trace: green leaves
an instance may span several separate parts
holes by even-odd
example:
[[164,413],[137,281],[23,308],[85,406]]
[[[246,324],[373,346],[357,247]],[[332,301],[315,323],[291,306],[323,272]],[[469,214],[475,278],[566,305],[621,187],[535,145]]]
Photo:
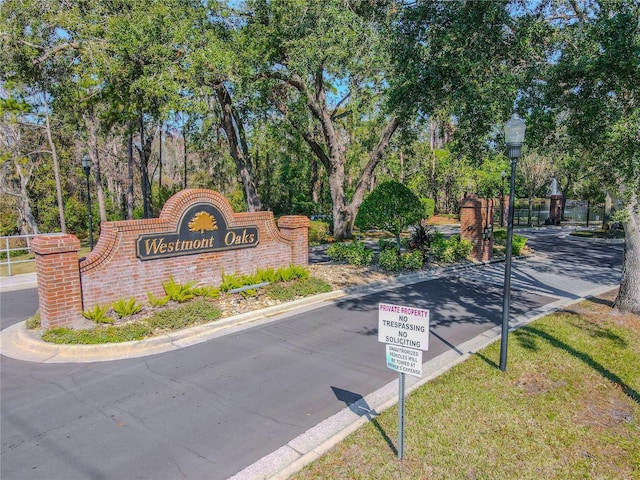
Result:
[[397,182],[389,181],[381,184],[363,201],[355,221],[357,227],[363,229],[377,228],[391,232],[398,237],[403,230],[408,226],[416,223],[427,216],[423,205],[418,197],[405,186]]

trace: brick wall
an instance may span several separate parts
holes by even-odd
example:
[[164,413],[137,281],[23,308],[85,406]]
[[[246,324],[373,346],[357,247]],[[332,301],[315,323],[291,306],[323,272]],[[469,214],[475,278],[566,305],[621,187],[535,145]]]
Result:
[[[64,323],[70,324],[55,306],[61,303],[60,290],[55,284],[61,280],[78,286],[75,290],[65,288],[69,295],[65,300],[72,308],[70,317],[97,305],[111,304],[114,300],[133,298],[142,303],[147,303],[147,291],[156,296],[164,296],[162,283],[172,276],[177,283],[195,282],[200,285],[219,285],[223,273],[253,273],[259,268],[308,264],[308,218],[301,216],[282,217],[276,225],[272,212],[234,213],[228,201],[220,194],[210,190],[192,189],[181,191],[168,200],[158,218],[129,221],[103,222],[99,241],[92,252],[78,262],[79,241],[73,236],[57,237],[61,255],[38,253],[42,258],[38,267],[39,294],[44,328]],[[258,228],[259,241],[256,246],[143,260],[136,254],[136,240],[143,234],[172,234],[178,230],[186,210],[196,204],[213,205],[221,214],[228,229]],[[64,266],[65,275],[57,275],[57,280],[52,280],[51,274]],[[37,236],[34,240],[34,253],[36,244],[50,242],[47,238]],[[75,272],[70,266],[75,259]]]
[[[495,199],[480,199],[474,196],[463,198],[460,205],[461,238],[471,241],[473,245],[471,256],[479,261],[488,261],[492,259],[493,255],[493,219],[494,211],[497,203]],[[484,229],[490,228],[488,232]]]

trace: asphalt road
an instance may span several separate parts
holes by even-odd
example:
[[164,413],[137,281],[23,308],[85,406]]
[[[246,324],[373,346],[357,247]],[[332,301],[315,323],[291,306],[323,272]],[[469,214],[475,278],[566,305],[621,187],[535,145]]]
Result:
[[[0,476],[3,480],[55,479],[226,479],[342,409],[353,400],[371,393],[398,377],[385,367],[385,346],[377,341],[377,306],[380,301],[431,309],[430,350],[423,355],[425,361],[497,325],[501,320],[503,263],[487,267],[462,271],[452,276],[356,298],[349,298],[305,312],[283,316],[270,323],[172,352],[129,360],[84,364],[39,364],[1,357],[1,406],[2,458]],[[570,238],[559,238],[557,230],[532,235],[530,242],[540,253],[537,258],[513,263],[512,314],[517,317],[562,297],[577,296],[600,285],[615,283],[620,274],[621,245],[587,243]],[[2,293],[2,329],[34,313],[34,290]]]
[[23,321],[35,314],[39,307],[38,302],[38,295],[37,288],[29,288],[27,289],[9,292],[4,292],[0,293],[0,329],[4,329],[16,323]]

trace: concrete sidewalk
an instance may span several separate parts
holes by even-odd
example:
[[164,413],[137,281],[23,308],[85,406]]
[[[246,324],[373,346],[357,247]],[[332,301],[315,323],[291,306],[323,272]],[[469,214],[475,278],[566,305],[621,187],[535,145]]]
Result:
[[6,292],[30,288],[37,288],[37,278],[35,273],[30,273],[26,274],[15,275],[6,277],[0,277],[0,292]]

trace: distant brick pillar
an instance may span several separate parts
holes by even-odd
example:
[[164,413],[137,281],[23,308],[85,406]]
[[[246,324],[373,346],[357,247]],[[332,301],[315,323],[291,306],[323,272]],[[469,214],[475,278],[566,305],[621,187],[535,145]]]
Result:
[[480,199],[474,196],[462,198],[460,206],[461,238],[468,240],[474,245],[471,254],[477,261],[488,261],[492,259],[493,255],[493,220],[494,210],[496,203],[495,199]]
[[292,251],[291,256],[293,264],[305,266],[308,265],[308,233],[310,222],[309,218],[305,216],[282,216],[278,221],[278,227],[282,236],[292,241]]
[[82,302],[78,252],[80,248],[80,241],[73,235],[65,234],[61,235],[43,235],[37,236],[32,240],[31,247],[35,256],[41,324],[43,329],[49,329],[55,327],[73,327],[81,317],[82,309]]
[[550,196],[550,207],[549,214],[550,224],[555,225],[560,225],[561,221],[561,207],[563,195],[554,194]]

